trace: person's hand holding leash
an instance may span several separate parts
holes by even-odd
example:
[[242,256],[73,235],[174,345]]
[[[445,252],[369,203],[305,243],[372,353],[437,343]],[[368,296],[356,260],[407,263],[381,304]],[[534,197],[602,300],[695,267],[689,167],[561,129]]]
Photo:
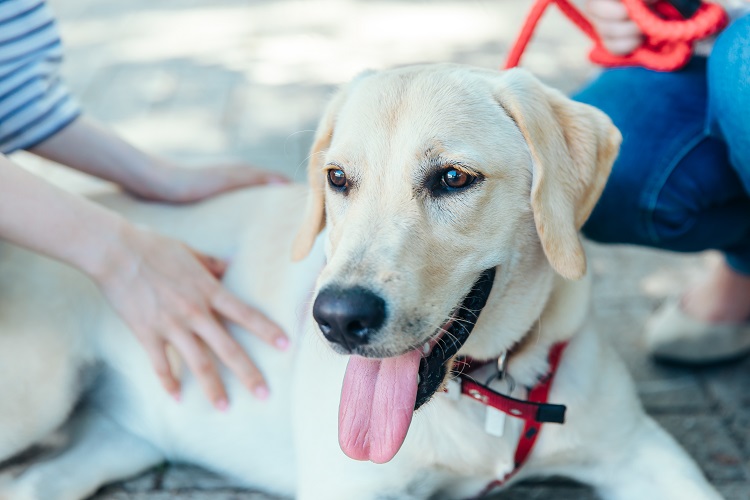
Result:
[[588,0],[585,13],[580,11],[571,0],[535,0],[517,38],[509,51],[504,67],[508,69],[518,66],[526,48],[542,15],[549,6],[554,5],[594,43],[588,59],[593,63],[607,68],[636,66],[662,72],[676,71],[688,64],[694,52],[694,44],[720,32],[729,22],[728,14],[719,4],[700,0]]
[[615,55],[626,55],[631,53],[643,43],[643,33],[636,23],[632,20],[625,5],[619,0],[587,0],[585,8],[585,12],[593,23],[607,50]]

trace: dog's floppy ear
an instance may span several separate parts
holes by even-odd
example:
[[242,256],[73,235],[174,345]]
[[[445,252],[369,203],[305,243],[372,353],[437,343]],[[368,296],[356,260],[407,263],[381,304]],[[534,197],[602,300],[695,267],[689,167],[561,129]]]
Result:
[[309,192],[305,219],[297,235],[292,248],[292,257],[294,261],[298,261],[306,257],[312,248],[318,235],[325,226],[325,176],[324,172],[325,160],[325,154],[331,143],[338,113],[345,99],[345,90],[342,89],[335,95],[326,108],[316,131],[308,162],[308,174]]
[[533,163],[531,203],[535,224],[544,252],[555,271],[567,279],[579,279],[586,273],[586,258],[578,233],[600,196],[622,141],[620,133],[605,114],[594,107],[573,101],[561,93],[546,86],[524,70],[514,69],[504,73],[495,92],[496,99],[518,126],[528,145]]

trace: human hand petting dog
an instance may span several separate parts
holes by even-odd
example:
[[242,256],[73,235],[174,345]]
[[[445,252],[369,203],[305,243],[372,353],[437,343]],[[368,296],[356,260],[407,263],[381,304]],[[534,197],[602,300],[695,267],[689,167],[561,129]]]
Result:
[[216,355],[257,398],[266,399],[268,390],[261,374],[241,347],[226,330],[219,318],[231,320],[279,349],[285,349],[289,342],[281,329],[264,315],[242,302],[224,288],[217,279],[226,268],[223,262],[199,253],[178,242],[149,231],[138,229],[123,220],[113,239],[100,251],[104,256],[89,272],[113,307],[129,326],[144,347],[163,386],[174,398],[179,400],[180,383],[170,368],[165,349],[170,345],[180,354],[216,408],[223,411],[228,408],[228,399],[212,355]]
[[[222,324],[221,318],[232,321],[281,350],[289,343],[282,330],[260,312],[243,303],[223,287],[218,279],[225,269],[225,263],[200,253],[179,242],[136,227],[121,217],[85,199],[60,190],[14,165],[0,154],[0,237],[76,267],[92,278],[144,347],[163,386],[178,401],[181,386],[167,361],[166,346],[171,345],[184,360],[215,407],[224,411],[228,406],[227,395],[213,358],[214,353],[259,399],[267,397],[268,389],[260,372]],[[289,182],[282,176],[240,165],[232,165],[198,169],[182,168],[138,150],[117,136],[85,118],[79,118],[56,135],[29,149],[32,153],[119,184],[129,192],[146,199],[176,203],[197,201],[225,191],[253,185]]]
[[593,23],[607,50],[614,55],[626,55],[631,53],[643,43],[643,33],[636,23],[631,19],[626,7],[621,0],[588,0],[585,6],[586,12]]

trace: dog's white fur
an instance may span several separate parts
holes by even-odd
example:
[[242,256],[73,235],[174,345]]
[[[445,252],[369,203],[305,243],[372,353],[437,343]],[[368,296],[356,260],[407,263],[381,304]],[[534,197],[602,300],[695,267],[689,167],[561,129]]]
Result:
[[[270,382],[271,399],[258,402],[229,375],[225,379],[232,402],[226,415],[212,409],[186,371],[182,404],[175,403],[160,388],[143,351],[90,282],[72,270],[12,246],[0,245],[0,461],[15,456],[65,424],[73,437],[62,453],[25,469],[0,475],[0,500],[77,499],[89,495],[103,484],[134,475],[165,460],[193,463],[233,477],[251,487],[304,500],[461,498],[476,495],[488,482],[509,472],[522,422],[509,417],[503,438],[489,437],[483,430],[484,408],[466,398],[456,402],[441,393],[416,413],[403,447],[392,461],[382,466],[348,459],[338,447],[337,414],[346,357],[334,353],[317,331],[309,312],[315,289],[330,284],[368,286],[385,298],[390,315],[375,343],[381,351],[397,354],[427,338],[448,316],[482,270],[497,265],[497,277],[487,305],[461,353],[485,360],[516,346],[508,370],[518,382],[517,398],[547,370],[546,352],[554,342],[570,339],[549,400],[569,406],[565,425],[546,424],[528,463],[514,479],[559,474],[590,484],[606,499],[706,499],[719,497],[683,449],[641,410],[629,375],[613,350],[586,326],[590,286],[583,276],[586,262],[577,233],[598,198],[619,145],[619,134],[603,114],[550,90],[522,71],[500,73],[444,65],[405,68],[363,75],[336,95],[320,125],[310,163],[311,193],[303,221],[305,193],[301,187],[271,187],[226,195],[195,206],[178,208],[139,203],[115,196],[104,201],[112,208],[209,253],[232,258],[225,285],[278,322],[292,336],[292,353],[281,354],[240,331],[234,332]],[[435,161],[483,174],[483,181],[461,193],[437,199],[425,191],[421,174]],[[346,197],[326,188],[324,171],[334,161],[356,182]],[[304,260],[289,263],[291,249]]]

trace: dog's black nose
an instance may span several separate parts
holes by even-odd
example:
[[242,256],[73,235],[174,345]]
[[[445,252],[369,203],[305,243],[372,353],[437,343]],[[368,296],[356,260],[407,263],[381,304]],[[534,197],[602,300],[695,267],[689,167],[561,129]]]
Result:
[[350,351],[359,346],[367,344],[373,335],[385,322],[386,310],[384,300],[373,292],[361,287],[356,287],[345,289],[331,287],[321,290],[315,300],[313,307],[313,316],[324,335],[330,341],[338,344]]

